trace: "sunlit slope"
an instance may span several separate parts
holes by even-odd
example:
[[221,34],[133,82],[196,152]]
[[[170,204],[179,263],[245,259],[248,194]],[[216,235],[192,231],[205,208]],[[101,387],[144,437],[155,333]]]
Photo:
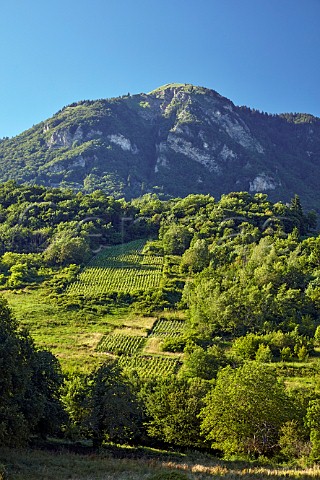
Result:
[[131,293],[138,290],[145,290],[158,287],[162,276],[162,270],[163,258],[158,256],[146,255],[142,253],[146,240],[137,240],[128,243],[105,249],[93,258],[90,262],[79,275],[76,281],[69,286],[67,293],[74,294],[81,294],[87,296],[104,293],[116,292]]

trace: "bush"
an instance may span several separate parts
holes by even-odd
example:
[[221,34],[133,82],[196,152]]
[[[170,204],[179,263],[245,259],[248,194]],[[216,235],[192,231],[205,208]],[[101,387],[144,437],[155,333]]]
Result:
[[172,338],[168,338],[164,339],[161,346],[161,350],[163,351],[176,353],[177,352],[183,352],[184,349],[186,345],[186,340],[182,337],[174,337]]

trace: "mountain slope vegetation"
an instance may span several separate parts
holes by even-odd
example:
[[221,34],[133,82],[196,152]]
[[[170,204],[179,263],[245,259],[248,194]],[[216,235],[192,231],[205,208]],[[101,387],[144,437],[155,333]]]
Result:
[[294,194],[299,194],[306,208],[319,209],[320,201],[317,180],[319,171],[320,149],[320,119],[307,114],[270,115],[244,107],[238,107],[215,91],[187,84],[168,84],[147,94],[128,95],[107,100],[81,101],[65,107],[51,118],[42,122],[12,139],[3,139],[0,143],[0,181],[12,180],[50,186],[67,186],[77,190],[90,192],[98,188],[109,194],[129,199],[148,192],[156,192],[165,197],[184,196],[191,193],[210,194],[216,196],[233,191],[267,192],[271,200],[289,201]]
[[[264,193],[231,192],[217,201],[209,195],[191,195],[182,199],[160,200],[154,193],[128,202],[111,198],[99,191],[88,194],[38,186],[17,185],[9,181],[0,188],[2,233],[1,288],[12,309],[1,299],[0,306],[1,363],[8,366],[1,375],[2,388],[6,393],[0,404],[1,446],[10,446],[10,432],[21,445],[55,433],[66,441],[89,442],[93,449],[108,442],[150,446],[208,449],[220,455],[248,458],[269,458],[301,465],[320,462],[319,416],[320,404],[318,371],[320,336],[319,237],[314,233],[315,215],[304,213],[298,195],[288,204],[271,202]],[[96,268],[94,275],[109,280],[102,290],[92,288],[90,265]],[[140,272],[151,279],[157,270],[157,284],[141,283]],[[138,271],[133,285],[129,273],[122,275],[120,290],[117,278],[127,270]],[[14,421],[20,417],[26,427],[20,431]],[[30,334],[19,328],[15,316],[23,327],[30,327]]]

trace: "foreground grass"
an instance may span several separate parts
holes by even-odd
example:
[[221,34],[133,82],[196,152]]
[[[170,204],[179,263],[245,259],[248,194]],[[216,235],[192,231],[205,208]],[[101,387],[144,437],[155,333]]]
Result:
[[36,450],[18,450],[0,449],[0,464],[4,464],[7,475],[6,480],[54,480],[58,479],[85,480],[151,480],[155,474],[167,473],[170,480],[170,473],[175,472],[183,473],[186,479],[196,479],[207,480],[215,478],[223,478],[227,480],[234,480],[240,478],[244,480],[261,480],[266,479],[281,480],[285,478],[308,480],[320,478],[320,467],[316,466],[306,469],[274,468],[254,466],[238,462],[226,462],[201,454],[197,454],[174,456],[143,456],[137,459],[129,458],[113,458],[111,453],[106,452],[98,454],[83,455],[61,452],[51,452]]

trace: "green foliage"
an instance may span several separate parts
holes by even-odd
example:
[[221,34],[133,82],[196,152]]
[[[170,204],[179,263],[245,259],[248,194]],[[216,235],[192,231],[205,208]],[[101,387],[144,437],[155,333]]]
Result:
[[223,450],[226,454],[239,453],[266,455],[273,454],[278,444],[281,426],[287,421],[293,419],[295,413],[291,402],[286,393],[283,385],[279,383],[274,372],[263,365],[253,362],[249,362],[235,370],[229,367],[222,370],[218,373],[216,384],[206,398],[206,405],[201,414],[202,420],[202,431],[208,441],[211,441],[212,447]]
[[36,349],[30,337],[24,332],[20,332],[5,301],[1,297],[0,302],[0,359],[1,367],[0,388],[1,392],[0,407],[0,440],[2,445],[18,446],[25,443],[31,434],[45,436],[50,433],[56,433],[64,419],[64,415],[59,398],[59,392],[63,379],[58,360],[49,352]]
[[73,232],[62,231],[58,233],[44,253],[44,260],[50,265],[59,265],[63,266],[71,264],[84,264],[90,257],[90,252],[88,243],[86,239],[78,236],[75,236]]
[[163,318],[160,317],[154,324],[151,333],[150,331],[150,336],[165,337],[179,337],[184,330],[185,326],[185,322],[177,319]]
[[279,445],[281,454],[288,460],[293,460],[299,458],[303,455],[309,454],[309,447],[308,443],[305,438],[305,434],[304,430],[299,423],[295,420],[290,420],[281,427],[279,441]]
[[264,356],[270,362],[274,356],[283,360],[288,361],[294,357],[295,357],[302,361],[308,357],[309,353],[313,352],[313,342],[308,337],[298,334],[297,329],[288,333],[284,333],[280,331],[275,332],[271,332],[267,334],[254,334],[250,333],[245,336],[237,338],[233,343],[230,352],[232,357],[239,360],[252,360],[260,358],[260,362]]
[[311,448],[310,456],[313,461],[319,462],[320,458],[320,401],[318,398],[310,401],[308,407],[306,415],[306,423],[310,430],[310,434]]
[[73,375],[65,379],[61,394],[61,400],[68,417],[69,421],[66,426],[66,436],[73,438],[78,438],[82,435],[89,435],[88,429],[86,428],[85,421],[88,415],[89,411],[87,399],[90,393],[91,384],[91,380],[88,376],[77,374],[73,374]]
[[318,326],[317,326],[314,336],[314,338],[318,346],[320,345],[320,325]]
[[97,346],[97,350],[103,352],[109,352],[114,353],[118,355],[130,355],[138,353],[142,349],[145,344],[146,340],[144,337],[133,336],[118,334],[111,334],[102,338]]
[[264,363],[268,363],[272,362],[273,358],[273,356],[270,348],[269,345],[260,344],[256,352],[255,359],[258,362]]
[[[20,332],[4,304],[2,310],[0,353],[3,371],[0,381],[3,394],[0,400],[0,440],[22,445],[30,435],[47,435],[58,431],[62,423],[66,435],[71,439],[92,438],[97,445],[104,441],[155,442],[146,436],[145,424],[152,439],[189,448],[203,446],[206,442],[228,454],[272,455],[279,453],[287,460],[308,456],[309,435],[312,446],[312,458],[317,459],[319,453],[316,405],[310,403],[306,418],[307,403],[317,400],[316,382],[317,362],[315,357],[320,317],[320,243],[318,237],[300,238],[312,227],[296,196],[289,206],[270,202],[266,195],[241,192],[224,195],[219,202],[207,195],[191,195],[186,198],[163,201],[151,193],[130,203],[112,199],[97,191],[87,195],[54,189],[7,184],[0,186],[0,232],[1,240],[0,282],[24,323],[32,325],[32,334],[39,343],[56,348],[63,359],[73,357],[72,363],[87,371],[109,353],[118,357],[118,364],[106,364],[88,376],[70,375],[64,383],[62,401],[70,421],[65,418],[59,397],[62,381],[59,363],[49,352],[36,349],[27,334]],[[276,373],[285,378],[286,385],[295,389],[292,395],[277,381]],[[111,331],[129,325],[133,327],[131,335]],[[199,426],[202,421],[204,437],[199,437]],[[146,243],[147,236],[158,239]],[[139,334],[134,336],[134,329],[138,324]],[[203,401],[209,387],[213,390]],[[85,267],[79,266],[91,256]],[[202,408],[204,417],[197,416]],[[228,364],[239,369],[225,368]]]
[[138,355],[130,356],[122,355],[119,359],[119,366],[121,366],[125,372],[132,371],[136,371],[139,377],[144,378],[159,378],[168,376],[176,374],[179,369],[181,365],[180,361],[175,358],[155,356]]
[[207,242],[204,240],[198,239],[189,249],[185,251],[182,257],[181,264],[181,270],[184,272],[196,273],[201,271],[209,265],[210,258],[209,257],[209,252]]
[[121,370],[116,362],[109,362],[98,368],[92,375],[89,394],[87,401],[88,416],[84,421],[92,435],[95,444],[99,445],[105,440],[120,442],[125,442],[131,440],[139,435],[140,421],[141,416],[139,403],[134,394],[130,385],[121,374]]
[[[269,189],[274,200],[281,198],[286,201],[297,192],[314,208],[319,208],[318,192],[314,182],[316,156],[319,149],[319,119],[307,114],[268,115],[245,108],[237,107],[214,91],[205,88],[182,84],[169,84],[148,94],[128,95],[115,99],[78,102],[63,108],[52,117],[12,139],[5,139],[0,142],[0,179],[4,181],[9,179],[32,184],[58,185],[88,192],[100,189],[117,198],[135,198],[147,192],[159,192],[165,196],[185,196],[190,193],[219,195],[235,189],[245,190],[248,186],[248,179],[253,183],[259,175],[274,184],[274,189]],[[159,148],[154,121],[161,132],[160,147],[165,139],[171,138],[183,147],[167,150],[165,158],[162,152],[155,156],[154,152]],[[237,135],[230,134],[230,125],[241,125],[244,140],[239,143]],[[217,151],[214,168],[208,151]],[[212,117],[217,111],[225,112],[212,123]],[[195,161],[194,156],[202,155],[204,162]],[[190,144],[189,151],[184,151],[184,144]]]
[[184,349],[186,345],[186,340],[184,337],[180,336],[178,337],[168,338],[168,337],[164,339],[161,345],[161,349],[162,351],[171,352],[183,352]]
[[203,443],[200,437],[200,425],[199,414],[203,404],[203,399],[208,390],[206,384],[196,379],[190,382],[185,379],[178,379],[174,377],[169,377],[164,380],[158,380],[155,384],[151,384],[144,394],[145,398],[145,404],[148,417],[147,430],[150,436],[164,441],[173,444],[181,446],[201,446]]
[[166,231],[163,236],[162,241],[163,246],[165,254],[172,255],[179,255],[183,254],[190,244],[192,238],[192,234],[187,227],[172,224]]
[[220,367],[226,366],[228,362],[225,353],[219,346],[215,345],[212,346],[207,349],[197,346],[193,347],[190,352],[188,345],[185,350],[186,353],[183,365],[179,373],[179,376],[189,378],[200,378],[206,380],[210,380],[215,378]]

